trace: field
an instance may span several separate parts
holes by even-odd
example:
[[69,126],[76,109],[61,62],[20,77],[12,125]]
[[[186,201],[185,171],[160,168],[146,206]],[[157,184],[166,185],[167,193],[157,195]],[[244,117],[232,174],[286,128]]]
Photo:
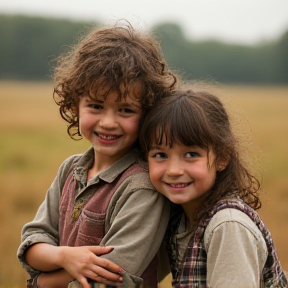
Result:
[[[16,257],[16,253],[20,240],[21,229],[24,224],[32,219],[58,169],[61,162],[71,154],[82,152],[90,145],[86,141],[72,141],[66,132],[66,125],[59,115],[57,108],[52,99],[53,84],[46,83],[0,82],[0,183],[1,198],[0,205],[1,228],[0,241],[0,288],[19,288],[25,286],[26,274],[20,266]],[[252,132],[252,139],[256,147],[255,152],[255,159],[259,160],[263,168],[263,186],[266,192],[262,197],[263,207],[259,212],[270,231],[274,239],[280,260],[284,269],[288,271],[288,247],[287,243],[288,227],[288,211],[287,207],[288,195],[288,151],[287,147],[288,139],[288,87],[269,87],[225,86],[218,90],[234,109],[233,115],[237,115],[238,120],[244,121],[244,127],[247,133]],[[161,287],[170,287],[166,280]]]

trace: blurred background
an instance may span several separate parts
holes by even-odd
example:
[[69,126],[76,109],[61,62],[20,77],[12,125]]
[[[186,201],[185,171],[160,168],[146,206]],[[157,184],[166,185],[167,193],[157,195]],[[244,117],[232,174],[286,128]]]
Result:
[[[1,196],[0,205],[1,226],[0,241],[0,288],[19,288],[25,285],[26,275],[17,260],[16,253],[20,240],[21,227],[27,222],[31,221],[62,161],[71,154],[83,152],[90,146],[86,141],[72,141],[66,132],[66,125],[60,116],[52,99],[53,85],[52,80],[53,66],[58,55],[63,52],[91,27],[104,24],[113,24],[120,19],[126,19],[136,28],[152,32],[160,42],[165,58],[172,69],[188,82],[196,80],[208,80],[215,83],[219,92],[248,124],[248,129],[256,148],[254,154],[263,171],[262,182],[265,192],[262,197],[263,205],[259,213],[272,234],[283,269],[288,270],[288,250],[287,246],[288,218],[287,202],[288,198],[288,151],[287,147],[288,129],[288,0],[221,0],[137,1],[124,0],[120,1],[76,0],[47,1],[27,0],[1,0],[0,5],[0,189]],[[170,287],[168,281],[162,283],[162,287]]]

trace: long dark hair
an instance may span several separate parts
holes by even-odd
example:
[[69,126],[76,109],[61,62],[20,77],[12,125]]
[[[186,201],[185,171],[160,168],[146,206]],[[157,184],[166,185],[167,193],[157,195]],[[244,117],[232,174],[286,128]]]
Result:
[[207,92],[197,92],[190,90],[177,90],[166,95],[159,101],[154,106],[145,118],[140,134],[140,143],[146,159],[151,146],[164,144],[172,147],[174,143],[190,146],[196,145],[214,153],[216,157],[215,161],[215,165],[221,165],[222,162],[227,163],[222,171],[218,171],[215,184],[211,191],[207,195],[206,201],[197,215],[201,217],[211,209],[214,204],[222,198],[230,194],[241,198],[251,207],[255,210],[261,208],[261,203],[257,193],[260,188],[260,183],[255,176],[252,175],[241,157],[238,142],[232,130],[228,114],[219,98]]

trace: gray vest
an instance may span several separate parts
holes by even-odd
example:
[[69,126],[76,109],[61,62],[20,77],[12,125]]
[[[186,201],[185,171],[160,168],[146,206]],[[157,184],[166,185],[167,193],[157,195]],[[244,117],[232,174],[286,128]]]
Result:
[[268,251],[268,255],[262,274],[265,288],[281,288],[288,287],[287,280],[279,262],[273,241],[270,233],[257,213],[248,205],[239,199],[231,198],[220,200],[214,207],[208,217],[200,221],[195,233],[191,237],[184,255],[184,263],[182,263],[181,267],[177,267],[176,262],[177,257],[176,244],[173,236],[178,227],[181,216],[179,212],[177,216],[171,218],[170,228],[167,234],[166,242],[173,278],[173,287],[178,288],[188,288],[193,287],[202,288],[207,287],[206,279],[207,269],[207,256],[204,245],[204,233],[207,226],[214,215],[219,211],[223,209],[230,208],[236,209],[241,211],[251,218],[261,232],[265,240]]

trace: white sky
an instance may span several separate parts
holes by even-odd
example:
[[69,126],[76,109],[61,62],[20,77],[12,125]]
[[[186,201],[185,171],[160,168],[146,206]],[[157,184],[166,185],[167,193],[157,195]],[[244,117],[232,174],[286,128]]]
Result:
[[124,18],[130,21],[133,25],[147,29],[156,24],[166,21],[174,22],[182,27],[185,34],[191,39],[197,40],[211,38],[232,42],[237,42],[245,44],[252,44],[264,41],[278,39],[284,32],[288,30],[288,0],[172,0],[71,0],[0,0],[0,13],[25,14],[43,16],[49,16],[70,18],[80,20],[96,20],[104,22],[112,22],[120,18]]

